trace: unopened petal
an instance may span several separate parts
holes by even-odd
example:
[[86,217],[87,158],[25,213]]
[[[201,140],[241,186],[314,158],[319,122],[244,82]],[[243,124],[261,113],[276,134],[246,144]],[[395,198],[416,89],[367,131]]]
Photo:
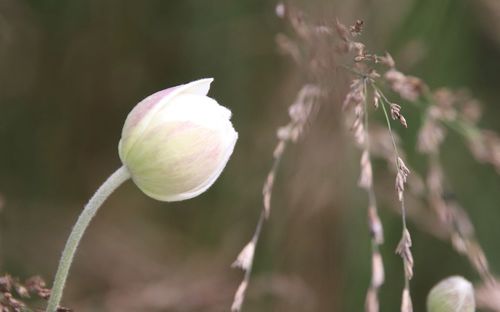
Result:
[[142,149],[129,154],[128,165],[134,180],[141,190],[155,199],[167,201],[176,201],[191,198],[198,195],[210,187],[220,174],[225,166],[233,150],[238,135],[231,126],[229,133],[223,133],[216,129],[211,129],[194,124],[189,121],[170,123],[168,127],[153,128],[151,133],[145,135],[140,145]]
[[136,105],[127,117],[122,132],[122,138],[119,144],[119,153],[122,160],[126,153],[135,143],[137,141],[148,126],[150,122],[160,110],[168,106],[172,99],[181,94],[191,94],[205,96],[209,91],[213,78],[206,78],[163,90],[155,93],[149,96]]
[[[213,79],[202,79],[191,83],[162,91],[157,96],[153,95],[139,104],[142,108],[134,108],[127,119],[119,146],[120,158],[131,174],[133,180],[144,193],[156,199],[166,201],[177,201],[192,198],[204,192],[212,185],[222,172],[232,154],[238,136],[230,121],[231,113],[228,109],[220,105],[213,99],[206,96]],[[149,109],[137,123],[128,123],[129,119],[134,120],[134,111],[139,112],[144,108]],[[157,101],[149,107],[146,101]]]

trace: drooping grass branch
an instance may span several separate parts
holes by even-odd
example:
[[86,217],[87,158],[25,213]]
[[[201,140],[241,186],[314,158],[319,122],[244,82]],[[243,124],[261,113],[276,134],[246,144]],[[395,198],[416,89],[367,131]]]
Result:
[[378,214],[378,210],[375,192],[373,182],[373,169],[370,150],[369,117],[367,86],[367,78],[363,78],[362,82],[363,101],[364,137],[363,149],[360,163],[361,173],[358,184],[361,188],[365,189],[368,195],[368,206],[367,215],[369,230],[371,237],[371,278],[370,285],[367,291],[365,302],[365,311],[370,312],[378,312],[380,304],[378,296],[379,290],[384,282],[385,276],[382,256],[380,252],[380,246],[384,243],[383,226]]
[[[450,241],[455,250],[468,258],[472,266],[476,270],[483,281],[490,285],[498,285],[489,268],[488,262],[483,250],[475,237],[472,224],[464,210],[445,199],[446,195],[441,180],[436,181],[437,171],[442,172],[442,168],[437,153],[439,146],[446,137],[446,128],[462,136],[476,160],[492,164],[500,172],[500,158],[497,153],[500,149],[500,137],[492,132],[479,129],[476,124],[480,116],[480,111],[476,100],[463,93],[455,93],[446,89],[441,89],[432,93],[422,80],[415,77],[404,75],[395,68],[395,64],[390,55],[380,56],[366,54],[357,57],[359,61],[366,60],[386,65],[390,68],[382,77],[373,71],[369,71],[370,82],[374,89],[375,101],[381,103],[389,132],[392,133],[387,106],[389,107],[392,119],[397,119],[406,127],[406,120],[400,113],[401,106],[390,102],[381,90],[377,87],[376,83],[387,85],[405,100],[421,110],[424,120],[422,127],[419,132],[419,150],[423,153],[429,155],[429,175],[427,181],[434,175],[434,181],[431,185],[427,185],[428,201],[435,208],[438,221],[449,233]],[[404,248],[405,244],[412,244],[408,232],[403,230],[403,238],[397,250],[405,259],[405,266],[406,276],[411,276],[410,268],[413,261],[408,249]],[[396,161],[398,173],[405,164],[399,161],[399,156]],[[349,71],[362,78],[364,74],[356,70]],[[398,147],[392,134],[391,139],[395,152]],[[402,209],[404,228],[405,218],[405,209]],[[405,285],[408,285],[408,278],[405,278]]]
[[[406,216],[406,210],[404,198],[405,185],[410,172],[399,153],[388,112],[388,106],[393,120],[398,120],[403,126],[407,127],[407,121],[401,113],[401,106],[390,102],[376,86],[374,82],[375,74],[368,72],[364,74],[355,68],[351,69],[348,66],[349,71],[359,76],[352,82],[350,91],[347,94],[344,103],[344,108],[353,104],[356,117],[353,128],[358,145],[362,145],[366,148],[363,154],[361,165],[363,170],[367,171],[367,161],[363,159],[369,157],[369,138],[367,102],[368,93],[367,90],[367,82],[372,87],[374,96],[374,104],[377,108],[381,105],[386,122],[387,129],[390,137],[393,148],[393,155],[396,172],[395,186],[398,200],[399,200],[402,219],[402,237],[395,251],[402,257],[404,265],[404,286],[402,300],[401,311],[406,312],[412,311],[412,306],[410,294],[410,284],[409,282],[413,275],[413,258],[410,248],[412,243],[410,234],[407,227]],[[366,56],[363,45],[355,44],[352,37],[352,29],[356,30],[355,34],[359,34],[361,30],[358,23],[350,27],[351,33],[341,24],[337,21],[337,28],[345,42],[356,47],[358,53],[354,60],[362,61]],[[366,311],[373,311],[379,304],[366,304]],[[373,190],[368,188],[369,196],[369,201],[373,201],[374,196]],[[364,127],[360,126],[359,117],[364,112]],[[367,299],[373,297],[373,285],[368,292]],[[359,109],[363,103],[364,110]],[[376,252],[372,250],[372,258]],[[372,274],[376,271],[372,269]]]
[[233,311],[241,311],[250,279],[254,261],[255,251],[262,229],[264,223],[269,217],[271,210],[271,200],[276,176],[279,166],[284,154],[287,144],[296,142],[303,135],[306,125],[317,109],[318,101],[321,95],[321,90],[317,85],[307,84],[300,89],[294,102],[289,108],[289,114],[290,120],[288,124],[278,129],[277,134],[278,142],[273,153],[273,163],[265,181],[262,192],[263,200],[263,207],[258,220],[255,232],[251,239],[242,250],[235,261],[232,266],[240,268],[245,272],[243,279],[238,288],[235,294],[231,309]]
[[[296,37],[292,39],[281,34],[276,37],[282,51],[291,56],[299,68],[318,79],[318,84],[328,86],[330,76],[326,72],[335,72],[339,68],[347,69],[353,76],[343,107],[351,106],[355,117],[352,127],[355,143],[361,148],[360,173],[359,185],[368,193],[368,217],[372,240],[372,279],[367,295],[365,310],[371,312],[378,311],[378,290],[383,281],[383,267],[379,247],[382,241],[382,225],[378,216],[375,191],[373,185],[372,157],[382,157],[395,168],[395,185],[402,225],[402,237],[395,251],[402,257],[404,265],[404,283],[401,312],[411,312],[410,281],[413,275],[413,259],[410,248],[412,243],[406,220],[415,213],[408,214],[405,199],[408,194],[421,202],[435,207],[432,216],[427,210],[428,218],[437,219],[442,228],[447,230],[451,243],[456,250],[467,257],[483,281],[493,284],[494,278],[482,249],[474,235],[472,224],[463,210],[453,206],[446,200],[442,176],[431,184],[432,176],[443,170],[437,154],[429,155],[429,166],[426,184],[417,187],[419,178],[418,171],[412,174],[404,161],[404,152],[399,149],[397,136],[392,125],[392,119],[407,127],[407,122],[401,112],[402,106],[391,102],[382,91],[389,89],[400,96],[404,104],[409,103],[420,109],[420,116],[424,121],[419,132],[418,145],[439,146],[446,136],[446,129],[456,132],[464,139],[476,160],[492,164],[500,173],[500,135],[480,129],[476,124],[480,116],[476,102],[461,94],[444,89],[432,92],[422,79],[404,74],[397,69],[394,61],[388,53],[382,56],[368,52],[367,46],[358,39],[364,24],[361,20],[348,27],[337,21],[334,25],[324,20],[317,21],[294,7],[280,3],[276,9],[277,15],[288,20]],[[367,101],[368,96],[367,85],[371,87],[374,105],[382,108],[387,135],[375,137],[375,126],[368,127],[369,115]],[[346,65],[340,65],[336,59],[347,59]],[[376,147],[372,146],[370,137],[374,137]],[[412,116],[411,123],[417,125],[416,118]],[[404,190],[408,182],[410,191]],[[374,151],[382,146],[382,151]]]
[[[440,160],[439,151],[446,137],[446,129],[453,131],[462,137],[477,160],[489,163],[499,170],[500,166],[500,160],[495,151],[500,149],[500,138],[492,132],[482,130],[475,125],[480,117],[480,110],[477,101],[462,92],[458,94],[446,89],[440,89],[432,93],[422,80],[417,78],[405,75],[396,70],[393,64],[390,70],[384,76],[391,88],[407,101],[420,109],[423,116],[423,122],[418,134],[418,151],[428,156],[428,164],[426,184],[427,188],[427,201],[434,210],[437,221],[447,232],[452,246],[459,253],[467,257],[472,266],[485,283],[494,284],[495,279],[489,268],[487,259],[481,246],[475,237],[473,225],[466,213],[455,201],[446,198],[449,191],[445,190],[443,167]],[[384,100],[388,102],[387,98],[383,95]]]
[[[404,198],[404,190],[408,175],[410,172],[399,154],[394,136],[392,132],[391,122],[387,110],[386,105],[390,107],[392,119],[399,119],[402,124],[406,125],[406,121],[402,122],[402,116],[399,111],[401,106],[388,102],[384,96],[382,96],[381,105],[394,148],[396,169],[397,173],[396,178],[396,189],[401,206],[402,226],[402,236],[396,250],[397,253],[402,257],[404,264],[405,277],[404,282],[404,288],[402,296],[401,311],[404,312],[409,312],[413,311],[410,293],[410,280],[413,276],[413,267],[414,263],[412,254],[410,248],[412,244],[411,237],[407,227],[406,216],[406,210]],[[382,92],[374,87],[377,92],[382,95]]]
[[[350,89],[345,98],[343,105],[345,110],[352,110],[354,117],[351,128],[356,144],[361,149],[360,168],[360,176],[358,182],[358,186],[366,191],[368,196],[368,206],[367,215],[369,231],[371,236],[371,261],[372,267],[370,284],[366,294],[365,305],[365,311],[370,312],[379,312],[379,300],[378,296],[379,290],[384,281],[384,273],[383,260],[380,251],[380,247],[383,242],[383,227],[379,217],[375,192],[373,182],[373,168],[371,158],[371,152],[369,126],[369,118],[367,86],[368,77],[360,75],[359,79],[355,79],[351,82]],[[377,107],[379,103],[374,103]]]

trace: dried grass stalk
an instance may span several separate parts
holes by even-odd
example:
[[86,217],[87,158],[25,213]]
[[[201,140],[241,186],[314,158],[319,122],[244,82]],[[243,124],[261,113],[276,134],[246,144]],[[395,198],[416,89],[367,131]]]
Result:
[[288,124],[278,129],[277,134],[278,142],[274,150],[273,155],[274,161],[265,181],[262,192],[263,198],[263,208],[261,213],[253,236],[251,240],[242,250],[235,261],[232,266],[242,269],[245,273],[244,277],[237,290],[231,307],[231,311],[241,311],[242,306],[250,280],[256,248],[262,229],[264,223],[269,217],[271,209],[271,201],[275,178],[280,163],[288,143],[295,143],[303,135],[306,125],[312,116],[321,94],[319,87],[311,84],[306,84],[300,89],[294,102],[289,108],[289,114],[290,120]]

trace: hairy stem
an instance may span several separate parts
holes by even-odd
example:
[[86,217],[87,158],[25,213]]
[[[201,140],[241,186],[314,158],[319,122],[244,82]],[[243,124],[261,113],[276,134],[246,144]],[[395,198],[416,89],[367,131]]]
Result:
[[130,178],[130,174],[128,170],[125,166],[123,166],[117,170],[102,184],[86,205],[83,210],[73,228],[64,248],[54,280],[51,294],[46,311],[47,312],[56,312],[60,302],[71,265],[76,251],[80,241],[87,227],[99,208],[110,195],[115,190],[123,183]]

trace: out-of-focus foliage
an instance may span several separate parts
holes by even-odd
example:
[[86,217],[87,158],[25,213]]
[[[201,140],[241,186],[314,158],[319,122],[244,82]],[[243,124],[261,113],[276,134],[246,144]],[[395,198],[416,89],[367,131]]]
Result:
[[[272,159],[276,128],[287,121],[287,108],[304,79],[291,61],[277,52],[275,35],[288,29],[275,15],[275,2],[262,0],[162,1],[73,0],[69,1],[4,0],[0,5],[0,183],[2,206],[0,214],[0,271],[23,277],[39,274],[51,280],[67,234],[88,197],[109,174],[120,165],[117,149],[121,128],[128,112],[138,101],[155,91],[202,77],[215,77],[210,95],[233,111],[233,122],[240,136],[235,152],[222,176],[204,196],[185,202],[167,204],[150,200],[130,182],[118,190],[103,207],[84,238],[69,279],[64,305],[83,311],[227,311],[241,276],[229,266],[252,233],[261,208],[261,188]],[[366,194],[357,188],[358,156],[341,130],[339,108],[347,86],[340,84],[332,86],[339,95],[323,107],[301,142],[289,148],[277,178],[271,216],[257,250],[254,274],[244,311],[361,311],[370,276],[370,242],[366,224]],[[365,20],[364,41],[379,54],[389,50],[402,70],[426,80],[432,87],[467,87],[483,104],[485,116],[482,126],[499,131],[498,82],[500,44],[498,39],[500,11],[494,0],[330,1],[315,0],[295,3],[314,15],[349,23],[358,18]],[[460,138],[452,136],[444,143],[442,160],[447,170],[447,180],[471,219],[495,273],[500,271],[499,229],[500,211],[498,207],[500,178],[489,166],[475,163]],[[428,290],[445,276],[459,274],[474,282],[478,280],[465,259],[457,255],[448,244],[437,240],[411,224],[415,273],[412,288],[415,311],[423,311]],[[386,265],[386,281],[380,293],[382,311],[398,310],[403,279],[401,259],[393,253],[400,235],[400,218],[385,200],[380,212],[387,239],[381,250]],[[418,169],[425,161],[414,149],[419,112],[405,106],[409,129],[400,133],[410,163]],[[374,171],[376,190],[393,197],[392,181],[382,165]]]

